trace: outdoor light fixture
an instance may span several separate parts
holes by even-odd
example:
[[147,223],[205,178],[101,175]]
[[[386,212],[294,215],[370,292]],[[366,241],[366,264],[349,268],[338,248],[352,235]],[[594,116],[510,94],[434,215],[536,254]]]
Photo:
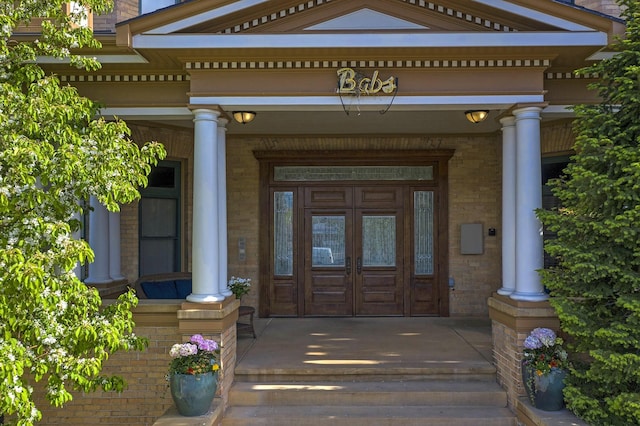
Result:
[[255,118],[256,114],[255,112],[249,111],[234,111],[232,114],[234,119],[239,123],[244,124],[246,124],[250,122]]
[[467,119],[472,123],[476,124],[481,122],[485,120],[489,113],[489,111],[487,110],[469,110],[464,113]]

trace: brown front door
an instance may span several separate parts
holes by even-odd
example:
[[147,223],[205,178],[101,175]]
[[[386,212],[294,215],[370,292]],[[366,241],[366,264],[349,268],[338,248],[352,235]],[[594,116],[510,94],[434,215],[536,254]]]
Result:
[[454,151],[444,150],[363,152],[342,151],[262,151],[254,153],[260,161],[261,191],[260,244],[260,316],[302,317],[307,316],[449,316],[448,259],[447,162]]
[[403,193],[402,187],[347,187],[306,187],[305,192],[305,203],[303,243],[304,251],[304,316],[403,315],[404,234]]

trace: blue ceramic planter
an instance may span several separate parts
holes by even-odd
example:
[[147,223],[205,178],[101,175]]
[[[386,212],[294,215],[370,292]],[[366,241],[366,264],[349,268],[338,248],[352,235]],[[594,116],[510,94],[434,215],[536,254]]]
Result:
[[195,375],[181,374],[173,374],[170,378],[170,388],[172,397],[179,413],[184,416],[197,416],[206,414],[209,410],[217,389],[218,372],[211,372],[209,373]]
[[539,376],[530,368],[524,364],[522,366],[522,375],[523,383],[530,400],[536,408],[546,411],[557,411],[563,409],[565,405],[564,402],[563,390],[565,386],[564,379],[566,375],[566,371],[561,369],[552,369],[550,373]]

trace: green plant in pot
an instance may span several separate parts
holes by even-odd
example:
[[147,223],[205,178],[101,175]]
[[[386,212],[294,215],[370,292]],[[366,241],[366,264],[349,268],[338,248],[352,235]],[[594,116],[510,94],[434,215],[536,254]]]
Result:
[[548,328],[535,328],[524,341],[524,347],[522,365],[522,371],[523,383],[532,404],[537,408],[547,411],[557,411],[564,407],[563,391],[564,387],[564,379],[568,367],[567,352],[562,348],[563,341],[554,331]]
[[251,278],[243,278],[232,276],[228,283],[228,287],[231,292],[235,295],[236,299],[240,300],[245,295],[249,293],[251,284]]

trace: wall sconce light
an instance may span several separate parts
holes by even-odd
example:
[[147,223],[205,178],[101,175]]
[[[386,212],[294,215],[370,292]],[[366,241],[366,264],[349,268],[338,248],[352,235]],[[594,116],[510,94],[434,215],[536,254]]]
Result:
[[470,122],[475,124],[479,123],[483,121],[488,117],[489,111],[487,110],[469,110],[464,113],[466,117]]
[[249,111],[234,111],[232,114],[234,119],[239,123],[244,124],[246,124],[250,122],[255,118],[256,114],[255,112]]

